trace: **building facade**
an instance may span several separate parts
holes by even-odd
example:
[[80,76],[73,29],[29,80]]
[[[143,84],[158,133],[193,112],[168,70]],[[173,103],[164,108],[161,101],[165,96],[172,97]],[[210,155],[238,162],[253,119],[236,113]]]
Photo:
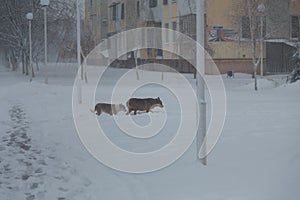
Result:
[[[207,10],[207,29],[208,44],[214,50],[213,58],[221,73],[231,70],[249,73],[253,73],[253,63],[252,59],[253,53],[249,16],[247,13],[247,5],[245,0],[224,0],[221,2],[217,0],[206,0]],[[277,0],[271,1],[263,0],[259,3],[264,3],[265,7],[263,12],[257,11],[258,5],[254,5],[251,12],[252,24],[252,28],[254,32],[256,58],[260,58],[260,43],[263,42],[263,65],[264,73],[275,73],[290,72],[290,68],[293,64],[291,57],[295,51],[295,47],[299,37],[299,23],[298,16],[300,15],[299,8],[299,0]],[[260,64],[256,72],[260,73]],[[261,27],[262,29],[263,37],[261,37]]]
[[[251,14],[245,14],[248,9],[246,6],[246,0],[206,0],[206,47],[221,73],[225,73],[230,70],[238,72],[253,73],[253,52],[255,52],[255,57],[259,59],[260,53],[260,44],[263,43],[263,59],[264,73],[286,72],[291,70],[289,66],[293,65],[291,57],[299,40],[299,30],[300,0],[263,0],[259,3],[264,3],[265,9],[259,13],[257,6],[253,4]],[[181,32],[196,40],[196,0],[86,0],[86,22],[99,42],[120,32],[141,27],[159,27]],[[179,60],[179,56],[160,49],[149,48],[147,49],[140,49],[123,56],[123,60],[130,59],[137,56],[139,59],[162,60]],[[168,49],[176,49],[180,48],[180,42],[172,34],[168,34],[167,31],[162,30],[161,36],[162,40],[158,47],[163,46]],[[117,48],[121,45],[126,45],[126,41],[119,41],[109,47]],[[254,38],[251,38],[251,30],[254,29]],[[253,49],[253,44],[252,39],[256,41]],[[148,37],[145,33],[144,39]]]
[[108,30],[108,10],[107,8],[108,0],[86,0],[85,3],[85,30],[91,32],[94,39],[97,44],[101,42],[102,40],[107,38]]

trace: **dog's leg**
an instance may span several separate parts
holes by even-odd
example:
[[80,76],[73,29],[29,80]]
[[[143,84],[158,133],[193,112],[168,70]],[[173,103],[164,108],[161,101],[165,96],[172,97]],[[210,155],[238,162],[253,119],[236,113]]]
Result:
[[112,115],[116,115],[117,113],[116,109],[116,105],[112,105]]
[[129,115],[132,110],[129,106],[128,108],[128,112],[127,110],[126,115]]

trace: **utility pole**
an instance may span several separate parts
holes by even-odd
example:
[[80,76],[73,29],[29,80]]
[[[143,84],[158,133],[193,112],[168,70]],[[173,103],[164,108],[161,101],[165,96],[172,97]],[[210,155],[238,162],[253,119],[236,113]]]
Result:
[[31,13],[27,13],[26,16],[27,20],[28,18],[29,24],[29,69],[30,83],[32,80],[33,74],[32,59],[32,43],[31,28],[31,22],[33,18],[33,14]]
[[260,46],[260,65],[261,63],[260,68],[260,76],[263,77],[263,70],[264,72],[263,67],[263,40],[264,42],[263,29],[264,24],[263,21],[263,14],[265,10],[265,7],[263,3],[259,4],[257,9],[260,14],[260,33],[261,37]]
[[81,80],[78,81],[78,101],[81,105],[82,101],[82,83],[84,78],[83,77],[83,69],[81,65],[81,51],[80,34],[80,13],[79,4],[79,0],[77,0],[76,3],[77,22],[76,24],[77,26],[77,60],[78,68],[82,69],[81,70]]
[[79,0],[77,0],[76,8],[77,18],[77,63],[79,68],[81,68],[81,80],[83,80],[83,68],[81,66],[81,49],[80,34],[81,36],[80,29],[80,15]]
[[[205,17],[205,0],[197,0],[196,11],[196,33],[197,43],[202,47],[198,48],[197,46],[197,58],[196,56],[197,62],[197,72],[202,74],[204,77],[205,73],[205,48],[204,50],[205,43],[204,39],[205,37],[204,33],[205,27],[204,23]],[[205,152],[206,152],[206,146],[205,142],[206,132],[206,110],[205,89],[205,85],[203,77],[201,77],[199,73],[197,77],[196,75],[196,85],[197,97],[199,105],[200,116],[199,117],[199,126],[196,138],[197,148],[197,154],[199,160],[200,158],[198,154],[202,144]],[[207,158],[205,157],[200,160],[201,161],[203,165],[207,165]]]
[[45,80],[45,84],[48,84],[48,71],[47,67],[48,61],[47,55],[48,57],[47,48],[47,43],[48,45],[47,38],[47,7],[49,4],[49,0],[41,0],[40,3],[44,10],[44,62],[46,75]]

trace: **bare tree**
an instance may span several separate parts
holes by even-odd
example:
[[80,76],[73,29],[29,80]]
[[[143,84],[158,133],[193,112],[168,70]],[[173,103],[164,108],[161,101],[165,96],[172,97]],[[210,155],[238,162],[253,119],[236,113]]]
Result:
[[267,0],[240,0],[234,2],[233,13],[233,23],[234,23],[238,26],[240,26],[240,37],[244,39],[249,40],[251,47],[251,53],[253,69],[254,87],[255,91],[256,90],[258,89],[257,84],[257,66],[258,66],[260,62],[260,58],[257,51],[258,39],[261,38],[260,32],[261,24],[260,17],[261,13],[259,13],[257,9],[259,4],[263,3],[267,8],[268,6],[269,1]]
[[22,58],[23,65],[23,73],[28,73],[28,69],[25,71],[25,63],[28,56],[28,52],[26,52],[27,46],[28,34],[27,21],[25,17],[26,12],[32,12],[33,5],[31,4],[34,2],[28,2],[26,5],[26,2],[18,2],[14,0],[8,1],[10,0],[3,0],[0,5],[1,19],[0,17],[1,22],[0,33],[0,39],[4,44],[7,49],[6,54],[13,71],[17,68],[17,62],[11,62]]
[[[253,77],[255,81],[254,88],[256,90],[258,89],[257,84],[257,79],[256,75],[258,66],[260,62],[260,56],[258,56],[258,50],[257,46],[260,39],[289,39],[289,32],[286,30],[289,30],[289,4],[291,0],[238,0],[233,2],[232,18],[232,22],[238,27],[240,27],[240,38],[249,42],[251,46],[251,53],[253,68]],[[262,14],[258,10],[258,6],[264,3],[265,9]],[[261,28],[263,25],[263,33],[261,37]],[[263,19],[262,21],[259,19]]]
[[254,81],[255,79],[254,88],[256,90],[258,90],[257,83],[257,67],[260,61],[260,58],[257,58],[257,52],[256,54],[257,46],[257,36],[259,31],[258,30],[259,24],[258,26],[259,21],[257,17],[258,15],[257,11],[257,7],[260,2],[261,1],[255,0],[246,0],[247,6],[247,12],[249,21],[250,35],[251,40],[252,54],[253,73]]
[[[44,50],[43,25],[43,12],[40,4],[40,0],[1,0],[0,9],[1,16],[0,17],[0,42],[5,48],[8,63],[12,70],[16,70],[18,67],[18,63],[22,63],[22,73],[29,75],[28,66],[29,55],[28,50],[28,22],[25,16],[27,12],[32,12],[34,17],[32,21],[32,34],[33,58],[36,64],[38,64],[39,60],[43,59]],[[76,33],[75,29],[76,25],[75,15],[76,17],[75,1],[51,0],[47,9],[48,33],[48,48],[53,49],[59,53],[58,57],[64,57],[65,52],[69,52],[71,53],[65,57],[75,57],[76,54],[72,55],[74,47]]]

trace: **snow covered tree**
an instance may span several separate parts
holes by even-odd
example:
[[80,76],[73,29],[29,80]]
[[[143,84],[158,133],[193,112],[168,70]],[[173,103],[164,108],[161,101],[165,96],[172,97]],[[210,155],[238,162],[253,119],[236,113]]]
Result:
[[[258,47],[258,40],[262,38],[261,37],[260,29],[262,25],[260,19],[260,15],[263,13],[259,13],[258,9],[257,9],[259,5],[263,3],[267,8],[268,6],[268,1],[266,0],[240,0],[235,2],[234,1],[235,5],[233,13],[233,21],[240,26],[241,34],[240,32],[240,37],[244,39],[249,40],[251,47],[251,52],[253,68],[254,88],[256,90],[258,89],[257,84],[257,67],[260,62],[260,58],[258,55],[258,51],[257,45]],[[264,33],[262,37],[264,37],[265,33],[265,29],[264,28]],[[264,20],[265,22],[265,18],[264,16]]]
[[14,61],[21,59],[23,64],[23,73],[28,73],[28,69],[26,71],[24,65],[28,56],[27,46],[28,36],[28,24],[25,15],[28,12],[32,12],[33,8],[32,2],[21,1],[11,0],[3,0],[0,4],[0,11],[1,15],[0,20],[1,25],[0,28],[0,39],[7,50],[6,51],[6,55],[9,62],[13,71],[17,68],[17,62]]
[[[40,0],[0,0],[0,40],[3,47],[5,47],[6,57],[12,70],[16,70],[19,63],[22,63],[22,72],[28,74],[29,47],[28,40],[28,22],[25,16],[27,12],[32,12],[34,16],[32,22],[32,40],[33,60],[37,63],[44,58],[44,19],[43,10],[40,4]],[[50,0],[50,4],[47,8],[48,42],[48,48],[54,50],[51,52],[58,52],[57,55],[51,56],[53,60],[56,56],[58,61],[61,58],[65,59],[71,57],[75,58],[76,54],[72,55],[72,53],[66,56],[64,52],[72,52],[75,46],[76,40],[76,1]]]
[[[251,46],[251,58],[253,66],[253,77],[255,81],[254,88],[256,90],[258,89],[257,84],[257,80],[256,76],[257,70],[257,66],[259,65],[261,56],[259,54],[260,52],[258,46],[262,39],[287,39],[290,37],[288,32],[289,28],[289,6],[290,0],[237,0],[233,2],[234,4],[234,9],[231,11],[232,15],[232,20],[236,25],[240,27],[240,38],[244,41],[248,41]],[[264,4],[264,8],[261,12],[259,6]],[[263,32],[261,36],[261,27],[263,27]]]
[[292,57],[293,59],[296,64],[296,65],[293,70],[289,76],[287,81],[289,81],[291,83],[295,82],[299,80],[300,80],[300,47],[298,44],[297,49],[297,50]]

